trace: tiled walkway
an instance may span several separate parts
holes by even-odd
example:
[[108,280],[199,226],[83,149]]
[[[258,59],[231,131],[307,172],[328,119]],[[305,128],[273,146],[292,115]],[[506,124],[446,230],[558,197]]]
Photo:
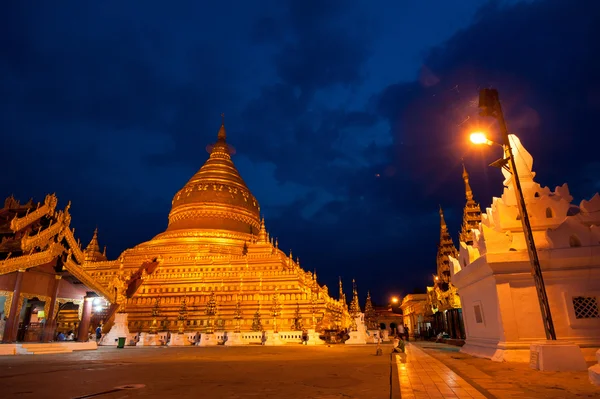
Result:
[[484,395],[438,360],[427,354],[417,346],[408,344],[406,347],[406,360],[403,364],[403,356],[398,355],[396,356],[402,399],[426,399],[457,398],[461,399],[474,398],[480,399],[487,398]]

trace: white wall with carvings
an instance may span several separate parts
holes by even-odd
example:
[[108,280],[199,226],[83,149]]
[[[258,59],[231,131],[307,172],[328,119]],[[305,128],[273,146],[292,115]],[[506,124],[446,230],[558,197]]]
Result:
[[[458,259],[451,259],[452,282],[457,286],[462,301],[467,339],[462,351],[500,361],[528,361],[530,343],[545,338],[538,297],[531,274],[531,268],[511,180],[512,176],[503,170],[505,187],[501,198],[493,198],[492,204],[482,216],[480,227],[475,233],[475,240],[472,246],[460,243]],[[597,193],[591,200],[575,205],[566,184],[551,190],[534,181],[535,174],[532,170],[533,159],[515,136],[511,136],[519,173],[546,286],[551,311],[558,339],[577,342],[589,358],[600,345],[600,254],[600,197]]]

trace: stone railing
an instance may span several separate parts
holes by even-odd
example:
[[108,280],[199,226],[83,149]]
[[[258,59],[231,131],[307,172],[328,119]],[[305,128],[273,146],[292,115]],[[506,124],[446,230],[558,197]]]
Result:
[[[302,344],[302,331],[279,331],[279,339],[287,344]],[[255,332],[241,332],[242,344],[261,344],[262,342],[263,332],[257,331]],[[218,343],[224,343],[227,336],[231,336],[233,332],[217,331],[213,334]],[[164,331],[157,332],[158,340],[162,345],[166,345],[168,333]],[[184,332],[185,339],[192,344],[195,342],[197,332]],[[127,337],[127,345],[135,345],[137,333],[129,333]],[[267,341],[272,333],[270,330],[267,334]],[[174,334],[178,334],[175,332],[171,332],[171,338]],[[205,334],[203,331],[199,334]]]

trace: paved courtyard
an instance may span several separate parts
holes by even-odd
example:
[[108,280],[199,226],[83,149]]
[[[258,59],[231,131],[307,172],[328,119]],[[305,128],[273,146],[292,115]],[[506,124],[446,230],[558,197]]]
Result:
[[[195,347],[176,348],[156,347],[144,348],[128,347],[121,349],[102,347],[97,350],[55,355],[0,356],[0,398],[97,398],[101,399],[132,398],[220,398],[359,399],[390,399],[390,383],[394,398],[410,399],[445,398],[473,399],[492,398],[600,398],[600,388],[589,383],[586,372],[560,373],[534,371],[526,364],[498,363],[461,354],[456,347],[426,342],[408,344],[405,362],[398,356],[390,356],[391,345],[383,346],[384,356],[375,356],[375,346],[294,346],[276,347],[260,346],[199,348]],[[126,385],[132,389],[114,389]]]
[[398,363],[403,399],[447,398],[542,398],[546,399],[573,398],[600,398],[600,389],[589,382],[587,372],[541,372],[533,370],[526,363],[500,363],[459,353],[457,347],[429,342],[416,342],[407,347],[407,363]]
[[[375,356],[375,346],[347,346],[339,345],[314,347],[298,345],[282,347],[255,346],[245,347],[175,348],[157,347],[146,348],[128,347],[121,349],[101,347],[96,351],[77,352],[56,355],[0,356],[0,398],[79,398],[86,397],[102,399],[115,398],[271,398],[308,399],[361,398],[370,399],[389,398],[390,374],[391,358],[389,354],[391,347],[385,347],[386,356]],[[115,387],[129,384],[144,384],[143,388],[104,393]],[[398,381],[396,376],[393,381],[398,392]]]

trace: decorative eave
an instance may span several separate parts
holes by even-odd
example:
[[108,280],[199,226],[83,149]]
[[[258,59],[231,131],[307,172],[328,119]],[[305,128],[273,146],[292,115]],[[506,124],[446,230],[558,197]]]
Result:
[[30,268],[46,264],[52,262],[56,257],[65,252],[65,248],[60,243],[52,243],[46,250],[39,252],[26,255],[17,256],[13,258],[11,256],[7,259],[0,261],[0,275],[11,273],[20,270],[26,270]]
[[20,230],[33,222],[38,219],[46,215],[53,216],[58,200],[55,194],[50,194],[45,197],[44,204],[40,206],[35,210],[33,212],[29,212],[24,216],[20,218],[16,217],[10,221],[10,227],[13,232],[16,232]]

